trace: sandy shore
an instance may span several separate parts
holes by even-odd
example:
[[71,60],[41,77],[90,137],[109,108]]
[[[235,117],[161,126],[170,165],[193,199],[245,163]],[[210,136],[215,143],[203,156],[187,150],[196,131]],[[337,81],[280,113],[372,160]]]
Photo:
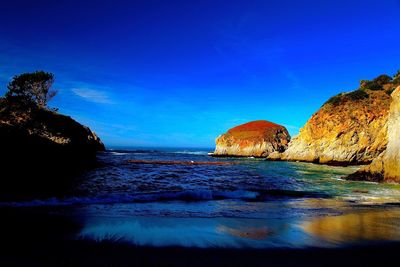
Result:
[[92,240],[71,238],[72,234],[82,227],[80,217],[66,217],[62,209],[57,212],[50,212],[44,208],[42,212],[25,209],[1,208],[2,219],[0,223],[1,246],[0,253],[0,266],[353,266],[379,266],[397,261],[397,254],[400,248],[400,243],[393,242],[377,243],[366,243],[356,246],[347,246],[339,248],[318,248],[284,249],[274,248],[264,249],[202,248],[136,246],[119,240],[97,242]]

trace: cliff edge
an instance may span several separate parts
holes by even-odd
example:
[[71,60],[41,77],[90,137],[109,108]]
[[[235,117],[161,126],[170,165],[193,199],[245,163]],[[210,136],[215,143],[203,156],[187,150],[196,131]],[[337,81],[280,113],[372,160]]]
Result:
[[[35,105],[22,104],[17,101],[1,98],[0,101],[0,145],[2,149],[0,155],[3,163],[7,166],[14,165],[36,167],[45,169],[54,166],[66,165],[70,164],[79,165],[95,160],[97,151],[102,151],[106,149],[98,136],[87,127],[80,124],[71,118],[57,113],[48,109],[42,108]],[[12,170],[17,172],[17,169]]]
[[390,104],[390,94],[394,87],[392,82],[392,78],[386,75],[382,75],[371,81],[362,81],[360,89],[347,93],[342,93],[331,98],[311,117],[300,131],[299,135],[292,139],[287,150],[280,154],[274,153],[268,158],[278,160],[301,161],[335,165],[363,164],[367,164],[380,155],[386,149],[387,141],[387,124],[388,112]]
[[372,161],[370,165],[349,176],[348,179],[355,180],[381,181],[390,182],[400,182],[400,85],[391,94],[392,100],[390,107],[387,124],[387,130],[388,142],[386,151]]

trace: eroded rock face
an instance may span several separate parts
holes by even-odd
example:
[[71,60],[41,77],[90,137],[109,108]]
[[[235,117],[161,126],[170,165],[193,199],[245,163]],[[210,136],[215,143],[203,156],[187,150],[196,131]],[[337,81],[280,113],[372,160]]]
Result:
[[274,123],[263,120],[254,121],[234,127],[216,139],[216,148],[213,156],[241,156],[266,157],[271,153],[276,151],[283,152],[287,147],[291,137],[285,127]]
[[386,151],[378,157],[368,166],[349,176],[348,179],[357,180],[379,181],[400,182],[400,87],[397,87],[391,95],[392,99],[387,124],[387,130],[388,142]]
[[386,149],[387,141],[387,120],[390,101],[390,95],[384,90],[377,91],[367,90],[358,90],[354,92],[346,94],[341,94],[332,98],[326,103],[314,114],[300,131],[299,135],[291,140],[288,149],[281,154],[274,153],[270,158],[284,160],[312,162],[326,164],[339,164],[343,165],[352,164],[364,164],[369,163]]
[[388,145],[385,153],[384,160],[384,176],[385,180],[391,181],[400,182],[400,87],[396,87],[398,88],[392,93],[392,102],[390,108],[388,123]]

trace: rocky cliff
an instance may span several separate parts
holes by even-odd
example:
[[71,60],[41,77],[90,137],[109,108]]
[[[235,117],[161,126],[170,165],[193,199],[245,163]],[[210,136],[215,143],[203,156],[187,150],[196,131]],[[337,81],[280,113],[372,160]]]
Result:
[[103,144],[97,136],[89,128],[82,125],[71,118],[43,108],[40,108],[34,105],[27,106],[11,100],[0,99],[0,145],[1,149],[0,154],[2,161],[12,165],[16,164],[21,166],[34,165],[39,162],[41,168],[46,168],[63,163],[69,163],[80,164],[95,159],[97,151],[101,151],[105,149]]
[[299,135],[291,140],[288,148],[284,153],[280,154],[275,153],[270,156],[271,159],[279,159],[283,160],[312,162],[326,164],[338,164],[342,165],[353,164],[364,164],[369,163],[386,149],[387,141],[387,120],[390,101],[390,93],[393,88],[393,84],[389,82],[387,77],[383,82],[379,83],[380,76],[374,80],[366,83],[373,83],[374,87],[368,84],[362,84],[361,88],[355,91],[348,93],[342,93],[329,99],[308,121],[305,126],[301,129]]
[[348,179],[359,180],[379,181],[400,182],[400,86],[395,89],[391,95],[392,99],[387,123],[387,130],[388,142],[386,151],[378,157],[368,166],[349,176]]
[[216,139],[216,148],[213,156],[242,156],[265,157],[271,153],[276,151],[283,152],[287,147],[288,143],[290,140],[290,136],[285,127],[274,123],[263,120],[254,121],[234,127]]
[[0,160],[1,164],[0,177],[0,200],[33,199],[40,197],[52,197],[56,192],[62,194],[73,188],[79,178],[79,174],[87,168],[96,165],[96,153],[105,149],[103,144],[100,140],[89,128],[82,125],[69,117],[35,105],[29,105],[0,98]]

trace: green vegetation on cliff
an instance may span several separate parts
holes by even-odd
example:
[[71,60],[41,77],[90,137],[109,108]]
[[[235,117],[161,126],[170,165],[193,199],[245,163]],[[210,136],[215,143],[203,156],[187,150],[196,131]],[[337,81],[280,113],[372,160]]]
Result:
[[323,106],[328,107],[335,107],[345,102],[350,101],[358,101],[364,99],[369,98],[371,94],[371,91],[385,91],[389,95],[392,93],[396,86],[396,85],[400,84],[400,71],[392,77],[385,74],[380,75],[371,81],[367,80],[361,80],[359,88],[353,91],[346,93],[341,93],[332,97],[325,102]]
[[360,89],[365,90],[382,90],[384,89],[384,85],[391,83],[392,79],[393,78],[385,74],[381,75],[380,75],[371,81],[366,80],[362,80],[360,83]]

